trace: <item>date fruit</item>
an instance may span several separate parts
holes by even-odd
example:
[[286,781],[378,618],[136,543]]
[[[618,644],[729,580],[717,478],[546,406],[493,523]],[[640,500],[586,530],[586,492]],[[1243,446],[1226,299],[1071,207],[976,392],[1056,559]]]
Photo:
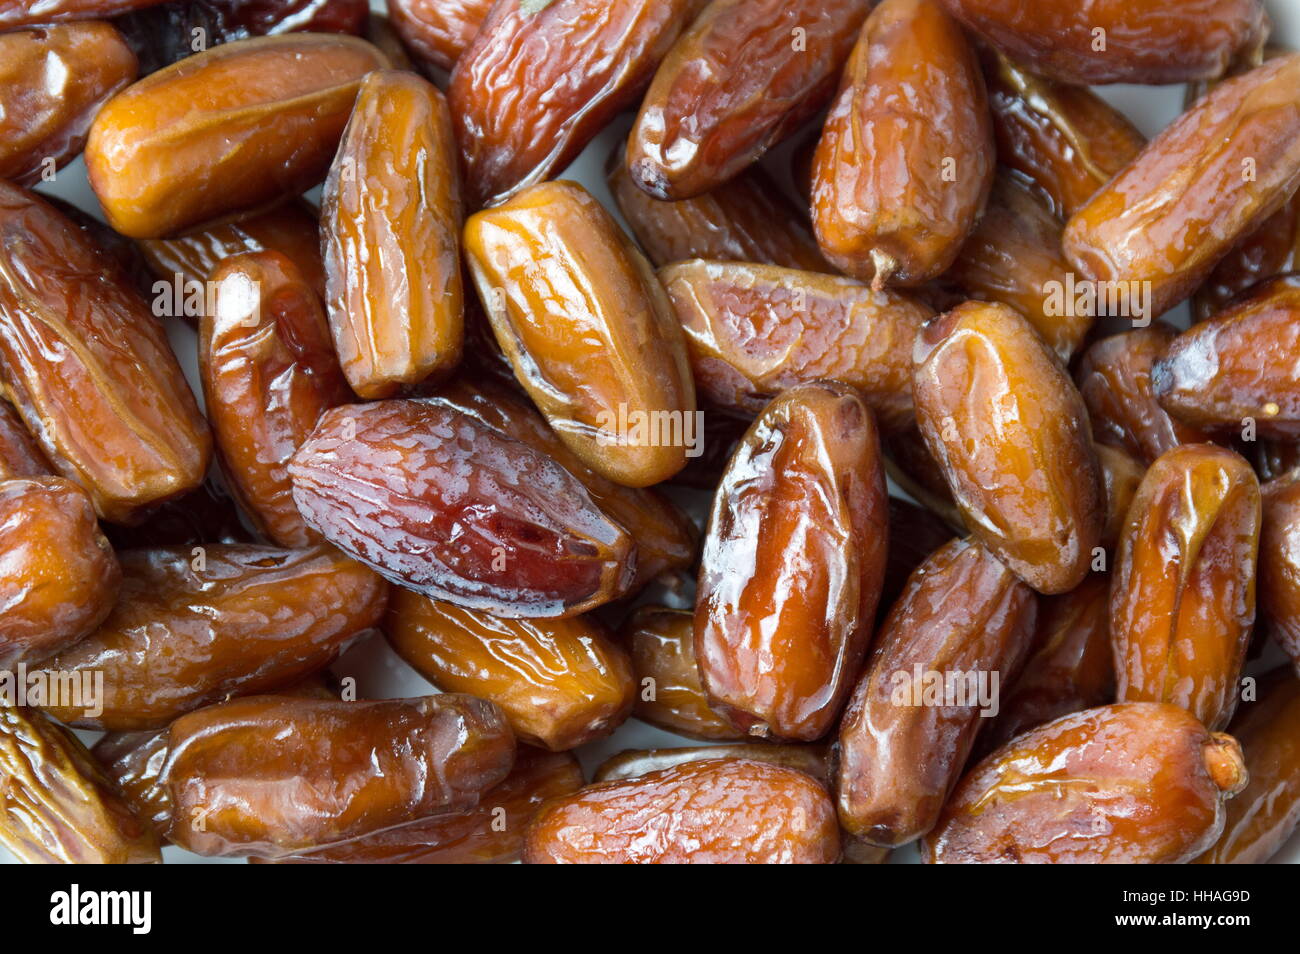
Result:
[[450,71],[475,37],[493,4],[491,0],[388,0],[388,10],[394,29],[418,59],[439,69]]
[[164,0],[0,0],[0,30],[8,30],[22,26],[51,23],[58,21],[108,17],[159,4]]
[[1097,457],[1102,470],[1107,504],[1107,514],[1101,542],[1107,550],[1112,550],[1118,541],[1124,525],[1129,507],[1145,472],[1145,466],[1125,451],[1102,444],[1094,444]]
[[596,769],[593,781],[599,783],[633,778],[685,764],[711,759],[740,759],[764,762],[803,772],[828,789],[832,783],[830,750],[827,746],[818,744],[786,744],[762,742],[741,743],[642,750],[626,750],[606,760]]
[[1260,607],[1275,641],[1285,650],[1300,674],[1300,474],[1292,473],[1267,482],[1262,487],[1262,526],[1259,543],[1258,595]]
[[1215,268],[1193,296],[1191,302],[1193,321],[1202,321],[1215,315],[1257,283],[1285,273],[1300,272],[1300,191],[1252,233],[1241,240]]

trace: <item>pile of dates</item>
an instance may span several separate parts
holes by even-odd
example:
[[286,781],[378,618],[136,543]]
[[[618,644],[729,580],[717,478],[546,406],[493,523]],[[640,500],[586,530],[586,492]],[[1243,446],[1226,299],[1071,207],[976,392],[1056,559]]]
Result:
[[[385,16],[362,0],[0,0],[0,842],[24,862],[159,862],[161,845],[264,863],[877,863],[914,842],[926,863],[1259,863],[1278,853],[1300,817],[1300,55],[1274,45],[1264,0],[389,0]],[[329,668],[363,639],[383,643],[431,684],[422,698],[364,698]],[[1152,141],[1090,88],[1104,83],[1185,84],[1187,110]],[[557,175],[611,126],[618,134],[600,194]],[[81,156],[103,220],[51,197],[64,165]],[[633,718],[700,744],[618,752],[608,736]]]

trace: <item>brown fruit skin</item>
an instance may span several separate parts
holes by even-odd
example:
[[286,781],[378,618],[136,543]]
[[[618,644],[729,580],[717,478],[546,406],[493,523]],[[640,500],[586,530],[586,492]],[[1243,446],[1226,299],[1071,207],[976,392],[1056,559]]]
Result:
[[[942,0],[943,5],[963,24],[1028,70],[1067,83],[1086,85],[1114,83],[1170,84],[1218,76],[1239,52],[1263,41],[1269,24],[1261,0],[1094,0],[1084,5],[1073,0],[1038,0],[1030,5],[1013,0]],[[1097,30],[1104,30],[1105,49],[1096,50]]]
[[1193,321],[1202,321],[1212,317],[1234,302],[1236,298],[1261,281],[1287,272],[1300,272],[1300,191],[1254,231],[1240,241],[1214,269],[1194,294],[1191,301]]
[[713,706],[748,735],[803,741],[817,739],[830,729],[846,699],[870,638],[886,564],[888,524],[885,476],[874,419],[860,395],[847,384],[820,382],[790,389],[774,400],[753,424],[729,464],[714,499],[701,561],[695,617],[695,654],[705,689]]
[[519,381],[559,435],[586,465],[610,480],[632,487],[645,487],[670,478],[686,464],[686,441],[638,442],[637,421],[681,420],[681,437],[694,422],[695,395],[684,336],[670,302],[649,265],[602,206],[579,184],[561,181],[532,186],[502,206],[472,215],[464,229],[465,254],[500,347],[510,360]]
[[985,758],[967,774],[945,807],[943,818],[923,844],[923,861],[944,864],[977,863],[1187,863],[1214,843],[1225,822],[1224,802],[1246,784],[1241,748],[1231,736],[1209,732],[1184,709],[1167,704],[1135,703],[1099,707],[1064,716],[1015,739]]
[[694,260],[661,268],[658,275],[683,326],[697,389],[713,405],[739,414],[756,415],[784,389],[822,379],[837,380],[858,387],[884,430],[901,430],[913,422],[911,391],[911,351],[916,332],[934,313],[926,306],[890,289],[875,290],[853,279],[757,264]]
[[816,114],[834,93],[838,77],[871,5],[871,0],[830,0],[814,5],[791,5],[782,0],[712,0],[671,48],[657,69],[628,139],[628,171],[641,189],[658,199],[684,199],[706,192],[736,175]]
[[519,0],[500,0],[490,9],[472,43],[458,59],[450,77],[448,96],[465,172],[465,201],[471,211],[503,202],[519,190],[548,179],[564,168],[615,115],[636,102],[665,53],[705,0],[665,0],[651,4],[633,0],[552,0],[542,7]]
[[1041,593],[1052,594],[1072,590],[1085,576],[1101,537],[1106,515],[1103,479],[1090,436],[1087,410],[1062,365],[1024,318],[1005,305],[968,302],[924,326],[915,343],[913,388],[919,428],[972,532],[1019,576]]
[[1271,634],[1289,656],[1300,674],[1300,475],[1293,473],[1269,481],[1262,486],[1262,525],[1259,543],[1258,586],[1259,607],[1268,623]]
[[388,10],[394,29],[418,59],[439,69],[450,71],[473,40],[493,4],[493,0],[388,0]]
[[1186,707],[1213,731],[1226,725],[1237,703],[1239,678],[1255,617],[1255,569],[1259,543],[1261,504],[1258,481],[1246,462],[1233,452],[1205,443],[1174,448],[1151,465],[1132,503],[1117,553],[1112,578],[1110,629],[1118,682],[1117,699],[1122,702],[1167,702]]
[[339,360],[354,392],[366,399],[391,397],[404,387],[447,374],[460,362],[463,336],[463,288],[458,244],[461,222],[457,159],[445,97],[429,82],[412,73],[384,69],[369,74],[361,84],[353,111],[324,187],[321,218],[322,247],[327,279],[327,309]]
[[953,282],[971,298],[1005,304],[1020,312],[1061,360],[1067,363],[1084,341],[1094,321],[1094,314],[1052,314],[1053,310],[1074,311],[1078,309],[1052,309],[1050,287],[1066,288],[1070,267],[1060,250],[1062,224],[1045,204],[1037,190],[1016,174],[1003,171],[997,175],[983,216],[944,277]]
[[516,736],[523,742],[553,751],[565,751],[609,735],[624,721],[632,708],[635,685],[627,653],[611,641],[600,624],[587,616],[553,620],[501,619],[439,601],[399,588],[393,593],[383,628],[392,649],[439,690],[464,693],[488,700],[500,707]]
[[49,720],[39,710],[5,705],[0,708],[0,843],[22,862],[30,864],[113,864],[162,862],[158,837],[150,828],[135,817],[83,745],[71,732]]
[[380,621],[388,589],[374,574],[328,547],[288,550],[261,546],[212,544],[199,548],[182,547],[129,551],[120,556],[123,572],[120,599],[101,627],[71,648],[43,663],[45,672],[103,673],[102,712],[95,716],[86,706],[44,706],[51,715],[75,727],[125,731],[160,728],[182,713],[233,696],[266,692],[287,686],[330,664],[355,638]]
[[626,750],[607,759],[596,768],[592,781],[597,783],[630,779],[685,764],[713,759],[739,759],[769,763],[802,772],[811,777],[828,790],[833,782],[831,751],[828,746],[820,744],[788,744],[761,742],[740,743],[641,750]]
[[330,342],[329,330],[318,297],[288,258],[276,252],[259,252],[227,258],[210,277],[217,289],[215,314],[202,317],[199,347],[200,371],[207,411],[228,485],[262,534],[281,547],[303,547],[319,541],[294,506],[288,463],[296,449],[309,437],[323,411],[353,399]]
[[484,793],[478,806],[468,811],[430,817],[307,854],[287,856],[271,863],[253,857],[250,863],[311,864],[508,864],[518,862],[528,824],[544,802],[576,792],[583,785],[583,774],[577,759],[569,753],[551,753],[520,745],[513,770],[506,779]]
[[130,523],[144,508],[190,491],[204,479],[212,450],[208,429],[162,329],[123,272],[70,221],[29,193],[0,182],[0,245],[6,252],[0,267],[0,373],[4,392],[59,473],[87,489],[101,518]]
[[50,476],[52,468],[29,433],[12,405],[5,401],[0,401],[0,479],[6,480],[14,478]]
[[1145,473],[1145,465],[1121,449],[1095,443],[1094,447],[1102,471],[1107,507],[1105,525],[1100,543],[1108,550],[1112,550],[1118,541],[1127,517],[1128,509]]
[[1075,370],[1075,381],[1087,407],[1094,437],[1098,443],[1120,448],[1147,465],[1178,445],[1204,442],[1207,438],[1204,432],[1170,415],[1157,400],[1152,381],[1152,369],[1179,334],[1173,327],[1163,322],[1155,322],[1149,326],[1100,339],[1085,351]]
[[0,34],[0,177],[25,186],[35,185],[43,177],[71,161],[81,150],[95,114],[112,95],[136,78],[137,61],[119,33],[110,24],[92,21]]
[[840,92],[827,118],[814,157],[812,204],[814,231],[828,260],[846,273],[880,287],[885,283],[916,285],[939,275],[950,266],[985,205],[994,174],[995,149],[983,82],[975,57],[956,23],[928,0],[884,0],[869,16],[843,74]]
[[186,849],[208,856],[256,855],[270,858],[300,852],[380,831],[416,819],[474,808],[483,792],[505,779],[514,763],[515,743],[501,711],[490,702],[455,693],[419,698],[348,702],[275,696],[255,696],[219,704],[178,718],[170,727],[164,777],[174,812],[167,837]]
[[[979,543],[969,539],[952,541],[928,558],[914,574],[884,623],[839,728],[838,804],[840,823],[849,832],[872,844],[894,847],[914,840],[933,828],[947,795],[956,783],[980,729],[987,720],[975,705],[937,706],[911,704],[912,694],[924,688],[911,683],[916,666],[924,672],[997,672],[1000,685],[1013,681],[1030,647],[1036,611],[1036,595]],[[907,692],[907,704],[898,702],[900,690]]]
[[1300,184],[1300,107],[1293,94],[1300,82],[1300,53],[1274,60],[1220,85],[1168,127],[1068,221],[1063,244],[1067,259],[1087,278],[1100,281],[1149,282],[1152,313],[1158,316],[1186,298],[1233,247],[1279,209]]
[[1262,864],[1268,862],[1291,836],[1300,820],[1300,682],[1291,670],[1276,670],[1261,681],[1261,695],[1257,702],[1247,703],[1231,724],[1231,734],[1241,745],[1249,778],[1247,786],[1226,804],[1223,832],[1212,847],[1193,862],[1200,864]]
[[1127,118],[1088,88],[1055,82],[1029,73],[1006,58],[997,54],[984,57],[984,70],[999,162],[1027,177],[1048,195],[1053,211],[1064,220],[1075,213],[1146,146],[1146,139]]
[[589,786],[570,796],[551,801],[539,812],[528,829],[523,854],[525,864],[669,864],[686,863],[709,864],[830,864],[839,860],[840,840],[832,804],[823,787],[803,772],[750,759],[711,759],[681,765],[629,779]]
[[1217,432],[1239,432],[1250,419],[1261,437],[1300,439],[1300,375],[1294,358],[1300,345],[1300,273],[1264,281],[1224,311],[1177,336],[1151,370],[1151,387],[1164,410],[1194,427]]
[[745,734],[710,706],[695,659],[693,612],[658,606],[644,606],[637,609],[624,624],[620,640],[630,654],[634,679],[635,698],[634,717],[665,730],[698,739],[731,741],[745,738]]
[[610,155],[606,173],[607,183],[619,209],[648,258],[657,268],[688,259],[752,262],[834,274],[835,270],[823,257],[810,230],[806,212],[793,204],[760,165],[752,166],[709,192],[676,202],[656,200],[640,189],[629,175],[620,148]]
[[367,41],[344,35],[290,34],[225,43],[154,73],[118,94],[100,111],[91,129],[85,155],[89,179],[112,228],[135,239],[163,238],[227,215],[252,212],[284,197],[303,193],[325,176],[364,74],[387,66],[384,56]]
[[17,27],[50,23],[66,20],[76,20],[108,17],[134,10],[159,4],[164,0],[38,0],[0,0],[0,29],[8,30]]
[[468,608],[506,617],[564,617],[576,615],[623,595],[635,577],[635,543],[624,529],[598,509],[581,483],[546,455],[437,402],[404,400],[345,406],[328,411],[289,464],[295,502],[308,525],[334,544],[399,585]]
[[70,646],[95,628],[108,614],[116,599],[121,573],[114,551],[100,530],[90,499],[80,487],[60,477],[5,479],[0,484],[0,582],[0,666],[8,667],[18,662],[36,662]]

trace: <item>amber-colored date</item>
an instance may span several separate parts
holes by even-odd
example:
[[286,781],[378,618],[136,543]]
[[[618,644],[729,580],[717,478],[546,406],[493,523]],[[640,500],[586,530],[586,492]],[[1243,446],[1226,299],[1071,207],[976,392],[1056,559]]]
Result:
[[940,274],[951,264],[983,208],[994,174],[995,150],[983,82],[975,57],[957,25],[931,0],[885,0],[870,14],[845,69],[840,92],[827,118],[814,156],[812,198],[813,224],[822,251],[836,267],[879,288],[887,282],[914,286]]
[[1083,401],[1062,365],[1025,319],[1004,304],[969,302],[930,322],[917,337],[913,388],[919,425],[929,450],[940,466],[971,531],[1020,577],[1042,593],[1062,593],[1074,588],[1087,573],[1105,523],[1104,487]]
[[888,524],[884,470],[874,420],[860,393],[838,382],[821,382],[792,388],[773,401],[751,427],[724,474],[713,503],[701,564],[695,618],[695,654],[710,701],[737,727],[752,735],[794,740],[818,739],[830,728],[846,698],[870,637],[883,580]]
[[170,727],[164,777],[173,812],[168,838],[198,854],[278,856],[318,848],[430,816],[473,808],[485,791],[505,779],[514,763],[515,743],[500,709],[485,700],[450,693],[421,698],[347,702],[275,696],[255,696],[216,705],[178,718]]
[[318,34],[289,34],[228,43],[188,58],[146,77],[113,98],[98,114],[90,133],[85,156],[90,182],[113,229],[135,238],[162,238],[225,216],[253,211],[285,197],[302,193],[325,177],[363,76],[388,64],[374,46],[356,37]]
[[1191,306],[1194,322],[1212,317],[1257,283],[1283,273],[1300,272],[1300,191],[1295,196],[1254,231],[1238,243],[1233,249],[1214,269],[1192,297]]
[[821,379],[833,379],[855,386],[865,397],[883,428],[896,431],[912,423],[911,350],[918,329],[934,313],[922,304],[887,288],[876,291],[854,279],[756,264],[692,260],[662,268],[658,274],[684,328],[696,385],[702,396],[715,405],[742,414],[756,414],[784,389]]
[[1262,487],[1262,522],[1259,546],[1258,594],[1260,609],[1270,625],[1271,635],[1288,654],[1300,673],[1300,474],[1292,473],[1267,482]]
[[450,70],[473,40],[492,5],[492,0],[388,0],[388,9],[394,29],[417,58],[442,70]]
[[1151,465],[1132,503],[1116,556],[1111,595],[1110,631],[1118,680],[1117,699],[1123,702],[1168,702],[1187,708],[1212,730],[1225,727],[1237,703],[1239,677],[1255,616],[1255,567],[1260,535],[1261,501],[1258,481],[1246,461],[1233,452],[1205,443],[1174,448]]
[[635,545],[626,530],[603,513],[576,479],[546,455],[476,421],[468,415],[433,401],[395,400],[329,410],[290,463],[294,500],[305,520],[325,538],[395,582],[438,599],[503,617],[573,616],[622,595],[635,577]]
[[128,523],[147,507],[195,488],[204,478],[211,452],[211,437],[164,333],[128,279],[72,222],[32,195],[0,181],[0,246],[6,251],[0,263],[0,375],[5,393],[58,472],[85,487],[102,518]]
[[400,588],[394,592],[383,628],[391,646],[404,660],[443,691],[463,692],[498,704],[519,740],[554,751],[564,751],[608,735],[622,723],[632,708],[634,683],[627,652],[610,641],[599,622],[583,616],[566,619],[503,619],[428,598]]
[[61,721],[81,727],[125,731],[159,728],[183,712],[232,696],[274,691],[328,665],[357,636],[380,621],[388,588],[373,573],[329,547],[293,550],[247,545],[209,545],[124,552],[120,557],[123,573],[120,598],[104,623],[91,635],[43,664],[48,672],[72,673],[87,678],[103,673],[103,696],[92,699],[55,700],[44,708]]
[[1168,704],[1133,703],[1100,707],[1061,717],[1018,738],[983,759],[962,781],[945,808],[943,818],[924,844],[923,859],[930,863],[1187,863],[1213,844],[1224,825],[1225,801],[1246,786],[1246,772],[1240,745],[1230,736],[1209,732],[1185,710]]
[[815,779],[828,790],[832,783],[829,747],[819,744],[790,744],[759,742],[742,743],[643,750],[626,750],[606,760],[597,767],[593,779],[596,783],[634,778],[681,765],[711,759],[743,759],[770,763],[803,772]]
[[1101,540],[1102,545],[1109,550],[1114,548],[1122,531],[1129,507],[1145,472],[1145,466],[1126,451],[1103,444],[1094,444],[1095,449],[1102,472],[1107,505],[1106,520]]
[[321,218],[322,244],[326,272],[328,314],[340,362],[354,392],[367,399],[388,397],[427,378],[444,376],[460,362],[463,334],[463,290],[458,242],[461,224],[456,152],[445,98],[431,83],[409,72],[384,70],[369,74],[361,85],[351,116],[324,187]]
[[529,827],[523,854],[525,864],[585,863],[835,863],[840,855],[840,841],[832,804],[824,788],[803,772],[764,762],[744,759],[713,759],[688,763],[626,780],[597,784],[546,804]]

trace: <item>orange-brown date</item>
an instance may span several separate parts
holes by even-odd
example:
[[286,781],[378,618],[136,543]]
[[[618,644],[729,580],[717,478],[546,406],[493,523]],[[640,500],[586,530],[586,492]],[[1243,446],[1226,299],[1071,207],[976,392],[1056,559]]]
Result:
[[832,725],[846,699],[868,644],[883,581],[888,524],[885,478],[874,418],[862,397],[852,387],[835,382],[819,382],[783,391],[753,424],[726,469],[714,500],[701,562],[695,617],[695,655],[710,702],[738,728],[753,736],[805,741],[821,737]]
[[685,764],[711,759],[743,759],[770,763],[803,772],[815,779],[828,790],[832,784],[831,761],[828,747],[820,744],[745,742],[741,743],[642,750],[626,750],[604,761],[595,771],[593,781],[599,783],[633,778]]
[[1120,702],[1168,702],[1187,708],[1212,730],[1225,727],[1237,704],[1240,674],[1255,617],[1255,570],[1261,522],[1261,498],[1257,479],[1245,460],[1233,452],[1206,443],[1173,448],[1150,466],[1133,500],[1115,559],[1112,581],[1110,631],[1118,680],[1117,697]]
[[1300,191],[1295,196],[1254,231],[1239,242],[1225,258],[1220,261],[1192,297],[1191,308],[1194,321],[1202,321],[1215,315],[1260,281],[1285,273],[1300,272]]
[[15,27],[71,20],[108,17],[159,4],[164,0],[0,0],[0,30],[8,30]]
[[1275,641],[1285,650],[1300,674],[1300,474],[1293,473],[1269,481],[1262,486],[1262,519],[1259,546],[1258,595],[1260,611],[1269,624],[1269,630]]
[[473,40],[492,5],[492,0],[388,0],[388,9],[393,27],[404,42],[419,60],[443,70],[451,70],[457,61]]
[[1145,466],[1126,451],[1103,444],[1095,444],[1096,455],[1102,471],[1107,505],[1106,520],[1101,540],[1102,546],[1109,550],[1114,548],[1122,531],[1129,507],[1145,472]]
[[923,860],[930,863],[1187,863],[1213,844],[1224,824],[1225,801],[1247,784],[1241,746],[1230,736],[1209,732],[1185,710],[1168,704],[1132,703],[1099,707],[1062,717],[1019,737],[986,757],[965,777],[945,807],[943,819],[923,844]]
[[971,531],[1018,575],[1041,593],[1065,593],[1083,580],[1100,540],[1106,516],[1103,480],[1090,435],[1084,403],[1061,363],[1024,318],[1004,304],[969,302],[925,325],[916,341],[913,388],[919,427]]

